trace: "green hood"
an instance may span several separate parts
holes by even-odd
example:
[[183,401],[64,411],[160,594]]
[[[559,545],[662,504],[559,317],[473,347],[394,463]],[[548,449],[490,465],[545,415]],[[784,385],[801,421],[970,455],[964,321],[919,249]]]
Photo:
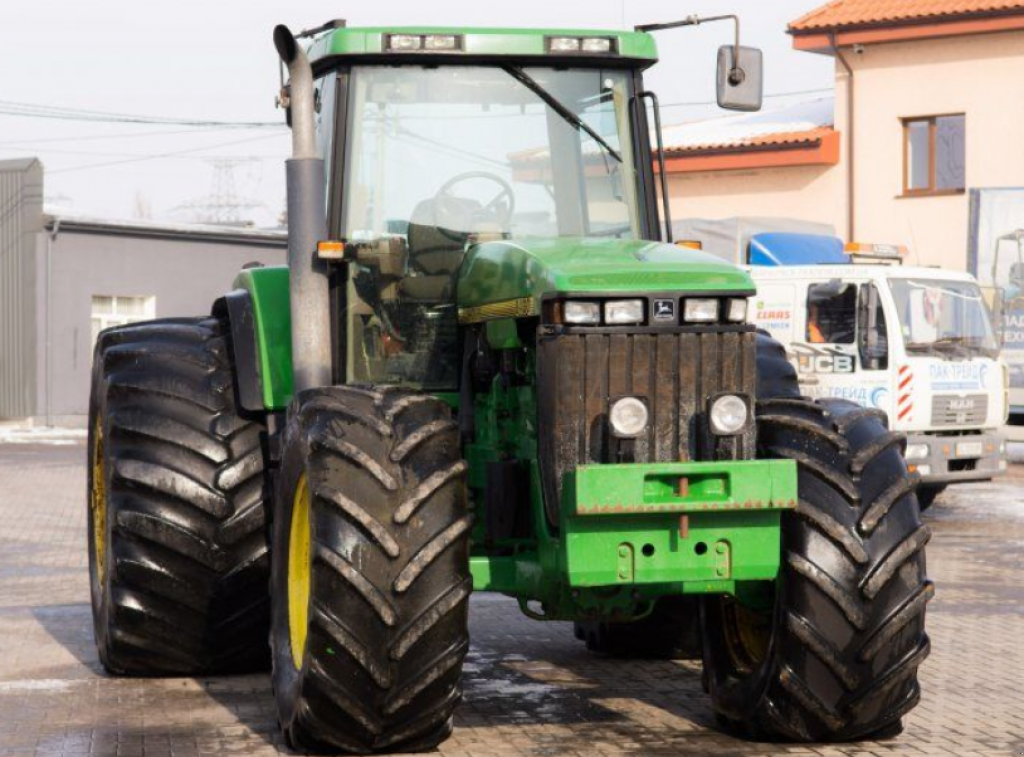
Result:
[[740,292],[754,294],[755,286],[747,273],[712,255],[670,244],[631,240],[613,240],[598,238],[525,238],[480,244],[470,250],[462,267],[458,287],[458,304],[460,308],[471,308],[530,297],[534,302],[533,313],[544,295],[550,293],[579,293],[606,294],[660,292]]

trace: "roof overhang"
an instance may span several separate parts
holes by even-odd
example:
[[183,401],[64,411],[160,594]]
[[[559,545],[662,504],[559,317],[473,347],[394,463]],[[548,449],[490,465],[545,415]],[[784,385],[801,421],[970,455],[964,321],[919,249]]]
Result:
[[1024,29],[1024,10],[1017,10],[1012,13],[961,15],[910,20],[903,22],[890,21],[871,24],[852,25],[833,28],[818,28],[804,29],[789,27],[788,32],[793,38],[793,49],[824,54],[832,54],[834,47],[910,41],[1013,31]]
[[781,142],[758,142],[677,150],[667,149],[665,153],[666,173],[671,174],[729,171],[802,166],[829,166],[839,164],[841,136],[838,131],[821,129],[809,132],[806,138],[796,138]]
[[49,212],[44,215],[44,227],[52,234],[78,233],[82,234],[214,243],[279,248],[284,249],[287,245],[287,235],[285,231],[223,227],[204,225],[181,224],[92,218]]

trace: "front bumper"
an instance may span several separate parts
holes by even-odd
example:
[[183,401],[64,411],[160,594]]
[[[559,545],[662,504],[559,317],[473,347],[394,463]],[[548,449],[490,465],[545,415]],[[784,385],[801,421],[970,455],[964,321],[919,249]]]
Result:
[[796,463],[786,460],[608,465],[584,465],[567,475],[563,491],[562,524],[565,542],[566,571],[570,587],[591,587],[674,583],[678,592],[695,593],[730,591],[736,581],[773,580],[779,572],[781,538],[780,513],[797,505]]
[[991,433],[963,436],[925,434],[908,434],[908,451],[917,446],[924,445],[928,447],[928,454],[923,457],[908,458],[908,469],[920,475],[922,484],[944,484],[973,481],[988,480],[1007,471],[1007,460],[1004,438],[999,435]]

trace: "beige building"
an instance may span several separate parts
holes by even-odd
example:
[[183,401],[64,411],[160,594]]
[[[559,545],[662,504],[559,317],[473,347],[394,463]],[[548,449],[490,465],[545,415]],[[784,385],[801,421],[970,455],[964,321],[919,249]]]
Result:
[[[788,29],[796,49],[835,57],[835,119],[794,119],[790,109],[759,114],[775,126],[715,138],[715,122],[674,127],[665,141],[674,217],[782,216],[831,223],[840,235],[858,240],[902,244],[911,249],[911,262],[960,269],[967,268],[969,193],[972,188],[1024,187],[1024,3],[1007,0],[921,0],[899,4],[882,0],[836,0],[793,22]],[[746,117],[718,120],[717,125],[727,127]],[[693,137],[696,130],[704,131],[704,139]]]

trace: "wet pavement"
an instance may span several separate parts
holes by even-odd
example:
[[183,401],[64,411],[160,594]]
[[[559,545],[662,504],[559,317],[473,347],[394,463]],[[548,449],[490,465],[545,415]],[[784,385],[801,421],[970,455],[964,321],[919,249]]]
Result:
[[[1024,755],[1024,466],[1015,466],[1010,478],[948,490],[927,515],[936,533],[928,551],[929,571],[939,590],[928,614],[933,653],[922,669],[924,700],[908,719],[906,731],[894,740],[827,747],[750,744],[716,731],[696,663],[628,662],[597,658],[587,653],[567,623],[537,623],[521,616],[511,600],[483,595],[473,597],[471,616],[473,645],[465,670],[465,701],[458,714],[455,735],[439,750],[445,755],[500,757],[504,755],[706,754],[737,755]],[[75,755],[187,757],[198,755],[270,755],[286,753],[277,732],[268,679],[265,675],[201,679],[111,679],[102,674],[93,646],[87,582],[84,447],[78,442],[67,445],[0,445],[0,755]]]

